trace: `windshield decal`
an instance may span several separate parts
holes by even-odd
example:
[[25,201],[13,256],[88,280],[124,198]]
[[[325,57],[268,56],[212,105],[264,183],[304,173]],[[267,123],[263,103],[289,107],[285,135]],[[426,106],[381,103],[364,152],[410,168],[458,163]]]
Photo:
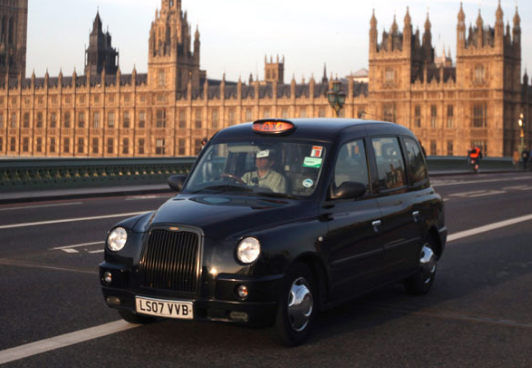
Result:
[[310,157],[305,157],[303,164],[303,167],[308,168],[317,168],[317,169],[321,168],[322,163],[323,159],[322,158]]
[[312,148],[311,155],[309,156],[318,158],[322,156],[323,148],[324,147],[318,146],[313,146]]
[[311,188],[314,184],[313,180],[311,179],[305,179],[302,183],[302,185],[306,188]]

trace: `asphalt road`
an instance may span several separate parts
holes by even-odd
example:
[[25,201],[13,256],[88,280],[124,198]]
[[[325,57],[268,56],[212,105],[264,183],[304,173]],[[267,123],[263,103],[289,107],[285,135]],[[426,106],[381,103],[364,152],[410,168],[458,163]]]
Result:
[[[290,349],[278,347],[271,342],[264,330],[238,327],[222,324],[176,321],[166,321],[134,328],[120,321],[116,312],[106,307],[100,292],[97,268],[102,259],[106,230],[127,215],[154,209],[168,199],[168,195],[84,199],[0,206],[0,363],[21,352],[30,356],[6,363],[5,367],[149,367],[153,366],[198,367],[494,367],[532,367],[532,174],[514,173],[439,177],[431,181],[445,200],[447,225],[451,237],[439,266],[437,278],[430,293],[422,297],[406,296],[401,285],[394,285],[321,314],[315,332],[305,345]],[[479,234],[466,233],[476,228]],[[65,347],[53,349],[55,343]],[[503,221],[516,219],[513,224]]]

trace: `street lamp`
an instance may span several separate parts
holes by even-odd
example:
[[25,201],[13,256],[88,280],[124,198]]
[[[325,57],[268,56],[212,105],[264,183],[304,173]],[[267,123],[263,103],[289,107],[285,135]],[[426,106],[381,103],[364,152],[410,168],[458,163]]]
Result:
[[342,83],[337,80],[333,82],[333,87],[327,93],[328,100],[330,105],[334,110],[336,112],[336,116],[339,117],[339,113],[345,104],[346,94],[342,89]]
[[520,150],[521,154],[523,152],[524,144],[524,115],[525,114],[521,113],[518,122],[518,124],[520,128],[520,137],[521,141]]

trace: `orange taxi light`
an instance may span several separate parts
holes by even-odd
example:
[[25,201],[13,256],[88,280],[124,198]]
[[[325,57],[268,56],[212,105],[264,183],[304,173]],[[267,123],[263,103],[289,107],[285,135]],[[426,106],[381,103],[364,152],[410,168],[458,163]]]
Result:
[[268,134],[276,134],[287,133],[291,132],[295,129],[295,125],[291,122],[282,120],[260,120],[255,122],[254,122],[252,126],[252,130],[257,133]]

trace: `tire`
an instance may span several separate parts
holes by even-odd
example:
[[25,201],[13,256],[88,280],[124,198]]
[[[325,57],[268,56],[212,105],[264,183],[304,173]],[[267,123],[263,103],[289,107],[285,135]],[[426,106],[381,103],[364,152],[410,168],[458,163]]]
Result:
[[306,340],[311,333],[314,325],[317,312],[317,296],[314,279],[313,275],[308,266],[302,263],[296,263],[287,273],[279,301],[274,325],[270,329],[270,337],[277,344],[288,347],[298,346]]
[[437,257],[435,250],[434,240],[432,238],[428,238],[424,243],[421,249],[419,259],[419,268],[416,274],[415,274],[405,281],[404,285],[407,293],[413,295],[423,295],[429,292],[433,284],[436,275],[437,267]]
[[118,312],[121,318],[126,321],[133,324],[147,324],[155,322],[158,319],[154,317],[145,316],[137,314],[129,310],[125,309],[118,309]]

